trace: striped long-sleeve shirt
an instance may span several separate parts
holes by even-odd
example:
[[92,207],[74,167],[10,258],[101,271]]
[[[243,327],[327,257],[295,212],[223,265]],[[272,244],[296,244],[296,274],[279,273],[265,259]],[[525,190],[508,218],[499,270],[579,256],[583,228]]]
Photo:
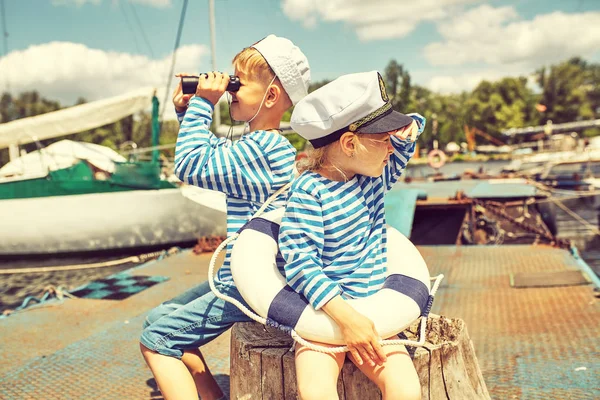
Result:
[[[226,194],[227,210],[227,236],[231,235],[244,225],[270,196],[294,177],[294,166],[296,150],[286,138],[275,132],[258,130],[245,135],[238,141],[233,142],[224,138],[218,138],[208,130],[212,121],[213,105],[203,98],[193,97],[183,118],[178,114],[181,124],[176,146],[175,163],[175,172],[179,179],[186,183],[213,190],[217,190]],[[225,260],[217,275],[220,282],[233,284],[230,267],[231,243],[226,250]],[[284,197],[270,204],[268,210],[284,206]]]
[[[285,273],[288,284],[297,292],[304,295],[314,308],[318,309],[340,293],[345,298],[356,298],[373,294],[382,287],[386,274],[386,232],[384,202],[384,195],[399,178],[415,150],[415,144],[391,136],[394,151],[381,176],[376,178],[358,175],[345,182],[330,180],[314,172],[306,171],[292,184],[285,213],[280,227],[279,242],[280,250],[285,262]],[[419,123],[419,135],[425,126],[425,119],[414,113],[413,118]]]

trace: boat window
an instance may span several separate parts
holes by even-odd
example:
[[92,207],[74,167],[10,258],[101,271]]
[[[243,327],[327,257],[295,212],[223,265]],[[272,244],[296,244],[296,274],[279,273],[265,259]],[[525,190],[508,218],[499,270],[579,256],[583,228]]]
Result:
[[591,163],[590,161],[589,167],[594,177],[600,177],[600,161],[592,161]]
[[550,176],[571,176],[574,174],[582,174],[585,170],[585,163],[567,163],[565,164],[558,164],[552,167],[551,168],[548,174]]
[[519,169],[523,171],[524,171],[540,167],[545,163],[541,162],[526,162],[521,165]]

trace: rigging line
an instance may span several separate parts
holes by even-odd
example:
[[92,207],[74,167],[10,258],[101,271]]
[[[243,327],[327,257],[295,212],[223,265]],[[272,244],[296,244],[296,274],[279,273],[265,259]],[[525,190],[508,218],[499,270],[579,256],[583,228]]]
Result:
[[140,30],[143,38],[145,42],[149,49],[151,57],[154,59],[154,54],[153,49],[144,30],[134,5],[132,2],[128,2],[129,5]]
[[[8,38],[9,34],[7,30],[6,20],[5,13],[5,5],[4,0],[0,0],[0,12],[2,20],[2,31],[4,50],[4,55],[8,55],[9,50],[8,49]],[[10,87],[9,74],[6,74],[6,79],[5,83],[7,92],[10,92]]]
[[124,17],[126,22],[134,41],[137,52],[139,54],[143,53],[141,51],[133,28],[123,6],[122,2],[119,2],[119,7]]
[[8,41],[7,41],[9,34],[7,30],[6,20],[5,15],[5,5],[4,0],[0,0],[1,11],[2,17],[2,31],[3,39],[4,51],[4,55],[8,55]]
[[176,61],[176,53],[179,47],[180,40],[185,18],[186,11],[188,3],[188,0],[184,0],[180,17],[174,50],[173,52],[171,65],[169,73],[167,79],[165,95],[162,106],[162,110],[160,114],[160,121],[162,122],[168,98],[170,94],[170,85],[173,77],[175,61]]

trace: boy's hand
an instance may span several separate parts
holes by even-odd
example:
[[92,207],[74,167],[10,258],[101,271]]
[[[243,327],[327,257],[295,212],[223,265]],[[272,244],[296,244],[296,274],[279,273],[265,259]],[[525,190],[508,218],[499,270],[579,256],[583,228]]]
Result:
[[209,72],[200,76],[198,85],[196,91],[195,96],[203,98],[215,105],[226,90],[229,82],[229,75],[218,72]]
[[190,94],[183,94],[181,78],[187,76],[193,76],[193,74],[181,73],[174,75],[179,78],[179,82],[172,95],[172,99],[177,113],[181,113],[187,110],[188,103],[192,95]]
[[394,136],[402,140],[409,140],[413,142],[417,140],[419,128],[417,122],[413,120],[411,124],[397,131],[390,133]]

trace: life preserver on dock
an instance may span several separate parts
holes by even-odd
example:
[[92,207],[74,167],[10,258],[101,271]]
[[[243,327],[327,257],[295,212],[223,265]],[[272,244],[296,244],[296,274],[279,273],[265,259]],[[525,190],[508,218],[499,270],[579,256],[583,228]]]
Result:
[[[284,212],[282,208],[264,214],[260,217],[252,219],[241,231],[233,247],[231,255],[231,270],[237,288],[250,307],[260,316],[281,325],[294,329],[303,339],[332,344],[344,344],[344,339],[338,326],[324,311],[316,311],[303,296],[297,293],[289,286],[277,267],[279,224]],[[347,300],[355,310],[369,318],[382,338],[388,338],[402,331],[422,315],[427,315],[432,301],[429,271],[425,262],[418,250],[406,237],[392,227],[387,226],[387,275],[383,288],[374,294],[366,297]]]
[[446,155],[443,151],[438,149],[434,149],[428,153],[427,159],[428,161],[428,165],[433,168],[438,169],[442,167],[445,163],[447,159]]

